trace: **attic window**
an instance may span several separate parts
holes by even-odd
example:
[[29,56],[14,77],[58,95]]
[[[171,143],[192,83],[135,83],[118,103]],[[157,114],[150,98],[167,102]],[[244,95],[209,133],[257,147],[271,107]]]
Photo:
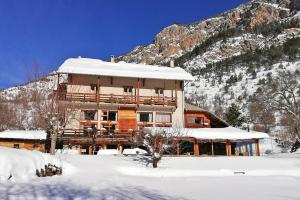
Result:
[[156,88],[155,91],[156,94],[161,95],[165,92],[164,91],[162,88]]

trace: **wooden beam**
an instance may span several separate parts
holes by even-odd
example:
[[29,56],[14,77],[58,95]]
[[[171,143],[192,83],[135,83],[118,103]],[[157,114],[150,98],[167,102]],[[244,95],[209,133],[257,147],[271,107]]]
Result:
[[137,103],[139,106],[140,98],[140,80],[138,77],[137,90]]
[[194,156],[199,156],[199,144],[197,140],[195,140],[194,143]]
[[100,78],[98,75],[97,81],[97,85],[96,96],[96,100],[97,104],[99,104],[100,94]]
[[231,156],[231,145],[230,141],[226,141],[226,152],[227,156]]
[[83,146],[79,145],[79,154],[82,154],[82,147]]
[[255,147],[256,145],[256,156],[260,156],[259,142],[259,141],[257,138],[255,142],[256,143]]
[[92,146],[89,146],[89,155],[92,155],[93,154],[93,150]]
[[211,148],[212,156],[214,156],[214,145],[212,140],[211,142]]
[[175,79],[175,96],[176,106],[177,108],[177,81]]

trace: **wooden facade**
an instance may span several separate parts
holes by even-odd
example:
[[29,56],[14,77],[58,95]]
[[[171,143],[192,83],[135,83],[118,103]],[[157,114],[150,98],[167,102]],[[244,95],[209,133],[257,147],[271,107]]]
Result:
[[4,147],[15,148],[22,149],[33,150],[37,150],[43,152],[45,152],[46,149],[45,148],[46,140],[38,140],[20,139],[14,139],[4,138],[0,138],[0,146]]

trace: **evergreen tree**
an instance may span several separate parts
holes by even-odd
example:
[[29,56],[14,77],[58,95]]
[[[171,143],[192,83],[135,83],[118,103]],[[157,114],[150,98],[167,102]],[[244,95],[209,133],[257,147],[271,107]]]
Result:
[[246,120],[244,116],[243,118],[241,111],[240,113],[240,109],[236,104],[232,103],[231,106],[230,106],[225,114],[225,118],[228,124],[231,124],[229,125],[236,127],[240,127]]

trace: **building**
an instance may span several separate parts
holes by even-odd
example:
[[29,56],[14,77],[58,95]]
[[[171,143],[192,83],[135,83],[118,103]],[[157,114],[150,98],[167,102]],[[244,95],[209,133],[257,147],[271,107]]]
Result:
[[179,148],[183,150],[177,152],[177,154],[185,154],[198,156],[201,155],[225,155],[229,156],[233,155],[238,156],[247,156],[260,155],[259,146],[259,140],[264,138],[268,138],[268,135],[264,133],[252,131],[247,131],[232,127],[230,127],[228,123],[223,120],[210,112],[197,106],[186,103],[184,111],[185,119],[185,129],[182,130],[185,139],[179,140],[181,145],[182,143],[186,148]]
[[[58,87],[56,92],[60,105],[68,110],[68,123],[64,135],[61,140],[64,145],[80,148],[86,153],[91,153],[91,146],[97,146],[97,148],[123,148],[131,143],[130,139],[133,132],[140,130],[145,127],[184,127],[184,81],[193,80],[193,77],[181,68],[171,65],[171,67],[153,66],[141,64],[132,64],[123,62],[115,63],[113,58],[111,62],[105,62],[97,59],[81,58],[72,58],[66,60],[58,69],[59,76],[63,75],[68,77],[63,81],[59,80]],[[87,137],[92,131],[91,126],[99,133],[96,137]]]
[[58,69],[58,76],[67,77],[62,80],[58,79],[58,87],[55,92],[60,106],[66,110],[67,125],[62,136],[58,138],[58,143],[63,147],[78,149],[79,153],[94,154],[100,149],[118,149],[120,154],[124,148],[130,148],[141,130],[150,130],[162,128],[168,130],[181,129],[185,136],[178,138],[178,142],[176,155],[192,155],[196,156],[203,155],[259,155],[259,139],[269,136],[262,133],[245,131],[231,127],[223,120],[211,113],[196,106],[184,102],[184,91],[185,81],[193,80],[192,76],[179,67],[175,67],[171,61],[171,67],[154,66],[139,64],[132,64],[123,62],[115,63],[113,58],[110,63],[95,59],[78,57],[66,60]]
[[35,131],[21,130],[5,130],[7,131],[0,132],[0,146],[13,148],[33,150],[37,150],[43,152],[45,152],[45,146],[47,137],[47,133],[43,130],[39,131],[33,130]]
[[212,113],[206,110],[194,105],[187,103],[185,103],[184,111],[185,127],[186,128],[224,128],[229,126],[228,123],[223,120]]

